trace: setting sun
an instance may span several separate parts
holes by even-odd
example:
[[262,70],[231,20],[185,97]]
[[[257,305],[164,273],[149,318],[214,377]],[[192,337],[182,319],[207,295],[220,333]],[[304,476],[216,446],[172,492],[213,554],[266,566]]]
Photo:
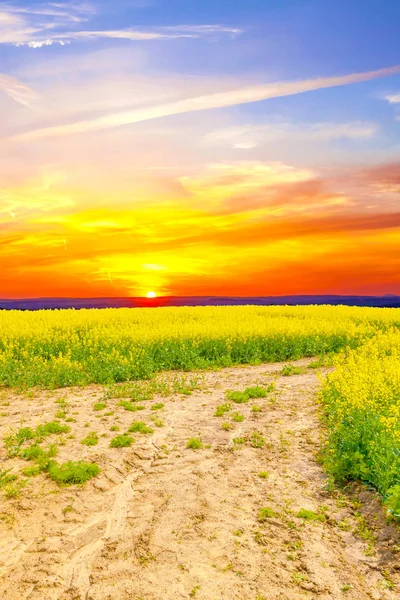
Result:
[[146,298],[152,299],[150,298],[156,298],[156,293],[153,291],[149,291],[148,293],[147,291]]

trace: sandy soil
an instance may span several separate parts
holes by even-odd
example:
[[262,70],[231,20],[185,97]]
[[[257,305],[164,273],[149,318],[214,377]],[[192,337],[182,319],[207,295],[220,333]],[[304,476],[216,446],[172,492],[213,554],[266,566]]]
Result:
[[[195,598],[206,600],[388,599],[400,598],[400,537],[397,527],[385,523],[382,509],[372,493],[355,489],[351,498],[326,491],[327,478],[315,458],[320,442],[320,427],[317,412],[318,373],[313,370],[289,377],[280,376],[281,365],[264,365],[204,373],[204,386],[189,396],[178,395],[146,402],[146,410],[135,413],[125,411],[116,400],[108,400],[106,411],[94,412],[93,404],[105,395],[101,387],[35,393],[32,397],[3,392],[0,401],[0,437],[8,434],[10,427],[33,426],[54,419],[60,397],[67,401],[72,433],[64,435],[57,460],[86,459],[99,463],[103,473],[83,486],[58,487],[45,474],[31,479],[18,498],[9,499],[0,495],[0,598],[7,600],[172,600]],[[232,422],[232,412],[216,418],[215,407],[224,402],[226,389],[242,389],[249,385],[265,385],[276,380],[276,391],[266,398],[232,406],[245,417],[243,422]],[[110,449],[111,426],[118,425],[123,433],[135,419],[151,424],[154,414],[165,422],[150,435],[134,434],[135,442],[130,448]],[[100,437],[99,445],[90,447],[79,444],[89,431],[97,431]],[[296,516],[301,508],[325,515],[324,520],[308,520]],[[5,466],[27,467],[23,461],[7,458],[3,447],[0,454]],[[194,450],[185,448],[189,438],[201,436],[204,449]],[[262,447],[251,446],[251,433],[258,432],[266,440]],[[260,522],[259,508],[272,508],[273,515]],[[157,401],[166,405],[157,412],[149,408]],[[232,423],[232,430],[222,429],[222,423]],[[261,408],[261,412],[251,412],[254,404]],[[268,478],[257,475],[266,470]],[[296,363],[305,366],[310,360]]]

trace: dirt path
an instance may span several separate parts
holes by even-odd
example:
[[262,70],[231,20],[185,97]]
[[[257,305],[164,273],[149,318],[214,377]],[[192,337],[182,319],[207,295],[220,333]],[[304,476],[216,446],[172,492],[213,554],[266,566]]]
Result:
[[[169,600],[187,599],[212,600],[383,599],[400,598],[400,587],[399,534],[393,526],[386,526],[372,496],[364,493],[364,507],[326,491],[326,477],[314,457],[319,445],[319,424],[315,397],[320,383],[314,370],[288,377],[279,376],[281,365],[267,365],[205,373],[205,387],[186,397],[181,395],[149,402],[149,407],[139,413],[129,413],[110,400],[114,413],[99,417],[91,406],[104,393],[99,387],[46,393],[29,399],[9,394],[8,414],[1,419],[1,436],[9,426],[32,425],[54,417],[55,401],[64,396],[76,421],[70,423],[75,440],[67,437],[60,449],[60,459],[79,458],[94,460],[102,467],[102,475],[82,487],[59,488],[42,475],[34,479],[18,498],[0,501],[0,597],[6,600]],[[150,422],[150,405],[160,400],[166,406],[156,413],[165,423],[151,435],[136,434],[132,448],[109,449],[110,426],[117,423],[122,432],[134,419]],[[276,380],[276,392],[263,399],[235,405],[222,417],[213,416],[217,406],[225,402],[226,389],[241,389],[252,384],[266,385]],[[86,433],[96,428],[101,438],[98,446],[88,447],[78,444]],[[203,449],[193,450],[185,448],[190,437],[202,437]],[[232,411],[244,415],[243,422],[232,421]],[[297,516],[301,508],[311,512],[304,518]],[[259,518],[260,508],[268,508],[263,520]],[[226,431],[221,424],[230,422],[233,428]],[[253,404],[262,409],[253,413]],[[263,438],[252,437],[255,431]]]

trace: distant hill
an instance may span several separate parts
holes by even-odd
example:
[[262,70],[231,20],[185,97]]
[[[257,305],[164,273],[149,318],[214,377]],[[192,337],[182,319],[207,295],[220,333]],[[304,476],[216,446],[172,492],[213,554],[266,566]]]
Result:
[[400,296],[388,294],[383,296],[352,296],[330,295],[300,295],[253,297],[196,296],[188,297],[161,297],[154,299],[150,299],[134,297],[129,298],[52,298],[14,299],[0,299],[0,309],[16,310],[65,309],[69,308],[80,309],[97,308],[148,307],[171,306],[212,306],[257,305],[261,306],[274,305],[321,305],[325,304],[334,305],[377,307],[400,307]]

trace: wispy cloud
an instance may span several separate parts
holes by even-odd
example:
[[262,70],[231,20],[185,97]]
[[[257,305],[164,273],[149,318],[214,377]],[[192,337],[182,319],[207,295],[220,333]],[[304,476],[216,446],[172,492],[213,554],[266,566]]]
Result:
[[204,143],[208,145],[230,147],[241,149],[251,149],[266,143],[284,140],[301,141],[326,141],[342,139],[359,140],[371,138],[377,131],[377,127],[374,123],[364,122],[335,123],[331,122],[325,122],[312,124],[308,123],[293,124],[284,122],[255,125],[230,127],[211,132],[204,137]]
[[17,80],[16,78],[0,73],[0,91],[2,91],[16,102],[24,106],[32,107],[39,98],[39,94],[23,83]]
[[394,104],[400,103],[400,92],[399,94],[389,95],[384,98],[389,102],[389,103]]
[[146,41],[168,39],[212,37],[216,35],[227,35],[235,36],[241,33],[241,29],[217,24],[193,25],[182,25],[163,27],[131,28],[102,30],[94,29],[78,29],[81,23],[89,21],[96,13],[96,9],[90,4],[68,3],[67,5],[56,3],[48,3],[35,6],[14,6],[7,4],[0,4],[0,43],[39,48],[56,44],[65,45],[77,40],[114,39],[137,41]]
[[25,140],[66,135],[106,129],[146,121],[163,117],[186,113],[228,107],[243,104],[257,102],[273,98],[289,96],[311,91],[363,82],[400,73],[400,65],[378,70],[333,77],[312,79],[298,81],[280,82],[257,85],[175,101],[170,103],[110,114],[102,117],[33,130],[14,137],[14,139]]

